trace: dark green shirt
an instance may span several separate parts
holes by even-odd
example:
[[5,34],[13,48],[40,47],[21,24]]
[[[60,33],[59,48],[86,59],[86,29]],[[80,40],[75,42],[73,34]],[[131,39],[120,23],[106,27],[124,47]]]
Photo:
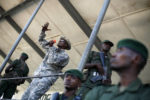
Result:
[[[101,80],[97,81],[93,83],[92,81],[91,83],[91,78],[95,77],[93,75],[94,71],[95,72],[99,73],[98,72],[96,68],[91,68],[86,72],[87,74],[86,75],[86,79],[82,84],[82,85],[79,89],[77,93],[77,95],[81,96],[82,100],[88,92],[90,90],[96,86],[99,85],[103,84],[101,82]],[[88,57],[87,62],[88,63],[92,64],[95,63],[103,65],[102,64],[100,56],[100,52],[91,51]],[[111,73],[109,59],[110,61],[110,56],[106,55],[108,56],[105,56],[104,61],[105,59],[105,64],[107,68],[107,77],[111,78],[109,77],[111,77]]]
[[[97,63],[102,65],[102,62],[100,58],[100,52],[92,51],[90,53],[88,57],[88,58],[86,63],[91,63],[92,64],[92,63]],[[106,55],[104,59],[104,62],[107,68],[107,77],[111,77],[112,72],[110,68],[110,55]],[[93,69],[89,70],[90,73],[92,73],[93,71],[90,71],[93,70]],[[94,70],[96,70],[94,69]]]
[[118,83],[118,85],[110,86],[102,86],[96,87],[87,94],[84,100],[150,100],[150,85],[143,85],[140,79],[137,78],[136,80],[132,82],[129,86],[125,88],[125,90],[120,92],[120,87]]
[[13,66],[13,71],[16,71],[20,77],[27,76],[29,72],[29,69],[26,63],[23,61],[17,59],[13,61],[11,65]]

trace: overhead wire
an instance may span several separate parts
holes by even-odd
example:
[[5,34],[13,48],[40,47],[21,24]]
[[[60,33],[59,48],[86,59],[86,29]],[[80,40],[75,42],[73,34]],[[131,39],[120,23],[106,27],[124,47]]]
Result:
[[63,73],[57,73],[59,74],[48,75],[38,76],[34,76],[22,77],[18,77],[6,78],[0,78],[0,80],[9,80],[22,79],[26,79],[37,78],[50,77],[59,76],[63,76],[65,74]]

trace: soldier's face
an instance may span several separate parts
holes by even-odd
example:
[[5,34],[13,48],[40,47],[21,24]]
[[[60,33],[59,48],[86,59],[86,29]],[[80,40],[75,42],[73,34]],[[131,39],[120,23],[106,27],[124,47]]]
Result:
[[103,43],[102,46],[102,51],[104,51],[109,52],[111,47],[108,43]]
[[59,47],[62,49],[66,49],[67,47],[66,41],[62,39],[60,39],[57,45]]
[[80,80],[75,76],[70,74],[66,74],[64,80],[64,87],[67,89],[71,89],[69,90],[73,89],[77,89],[78,88],[80,84]]
[[25,61],[29,58],[27,57],[22,56],[19,58]]
[[113,70],[117,70],[115,71],[119,70],[123,70],[128,68],[132,65],[133,57],[133,53],[130,49],[123,47],[118,49],[117,50],[114,54],[113,54],[111,59],[110,61],[111,69]]

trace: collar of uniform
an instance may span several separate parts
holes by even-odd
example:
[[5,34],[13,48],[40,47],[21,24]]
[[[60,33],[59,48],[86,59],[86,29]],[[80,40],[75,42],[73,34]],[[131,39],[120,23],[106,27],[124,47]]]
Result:
[[127,91],[134,92],[136,91],[141,87],[142,83],[140,79],[138,78],[130,84],[125,90]]
[[58,52],[64,52],[65,50],[64,49],[56,48],[55,47],[55,51]]
[[60,99],[58,100],[73,100],[73,98],[77,95],[75,94],[71,96],[65,96],[63,92],[61,95],[60,93]]
[[[126,91],[128,91],[133,92],[138,90],[142,84],[141,80],[138,78],[130,84],[125,90]],[[120,84],[113,86],[106,90],[106,92],[112,92],[119,91],[120,86],[118,85]]]
[[112,86],[105,91],[106,92],[113,92],[118,91],[118,87],[119,86],[116,85]]

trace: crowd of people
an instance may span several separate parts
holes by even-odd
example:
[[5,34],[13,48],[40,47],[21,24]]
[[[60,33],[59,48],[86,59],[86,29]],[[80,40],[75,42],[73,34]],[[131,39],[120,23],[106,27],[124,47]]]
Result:
[[[144,44],[139,41],[132,39],[121,39],[117,44],[117,49],[114,54],[110,54],[110,49],[114,46],[113,42],[108,40],[104,40],[101,44],[101,48],[100,52],[92,51],[89,53],[87,61],[82,72],[77,69],[70,69],[64,72],[64,92],[62,93],[56,92],[52,94],[50,100],[150,100],[149,96],[150,94],[150,84],[143,84],[138,75],[144,68],[147,62],[148,56],[148,50]],[[48,29],[49,23],[46,23],[42,28],[39,38],[39,42],[43,48],[46,52],[45,56],[37,70],[34,72],[34,76],[40,76],[57,74],[61,73],[62,69],[69,63],[69,57],[65,50],[70,50],[71,46],[70,41],[64,37],[61,37],[56,47],[52,44],[56,43],[52,40],[48,42],[45,38],[46,35],[45,32],[51,30]],[[37,100],[49,90],[51,86],[55,83],[59,76],[54,76],[52,77],[34,78],[22,96],[21,100]],[[28,59],[28,55],[26,53],[22,53],[19,59],[14,60],[5,70],[5,74],[1,77],[3,78],[20,77],[24,77],[28,76],[29,69],[25,61]],[[15,92],[18,85],[24,84],[25,79],[17,79],[13,80],[0,80],[0,94],[1,98],[6,99],[11,99]],[[113,85],[111,79],[112,71],[116,71],[120,78],[118,85]]]

